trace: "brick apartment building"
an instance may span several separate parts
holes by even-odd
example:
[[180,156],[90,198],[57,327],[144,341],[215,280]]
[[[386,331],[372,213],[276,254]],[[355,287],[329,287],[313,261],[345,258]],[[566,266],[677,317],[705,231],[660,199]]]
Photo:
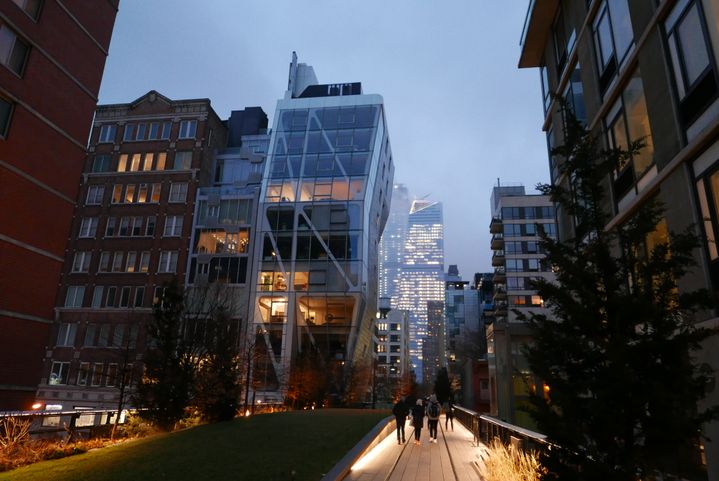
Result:
[[152,306],[163,284],[175,278],[182,284],[185,277],[198,187],[210,184],[215,150],[226,145],[227,128],[211,107],[209,99],[171,100],[152,90],[131,103],[99,106],[95,118],[67,249],[61,283],[57,295],[54,331],[49,338],[43,372],[37,393],[37,400],[53,408],[115,407],[121,377],[138,379],[145,342],[143,327],[152,314]]
[[53,320],[53,308],[85,155],[86,144],[117,12],[118,0],[102,0],[81,2],[28,0],[3,0],[0,5],[0,333],[0,409],[28,409],[32,403],[40,376],[44,350]]

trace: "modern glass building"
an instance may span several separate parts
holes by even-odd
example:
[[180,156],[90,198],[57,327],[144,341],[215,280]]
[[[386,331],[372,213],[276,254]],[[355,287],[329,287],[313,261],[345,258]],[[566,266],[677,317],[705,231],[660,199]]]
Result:
[[392,201],[388,220],[380,242],[379,251],[380,259],[379,292],[380,298],[389,298],[391,307],[396,310],[399,297],[399,286],[408,226],[408,218],[412,202],[407,187],[402,184],[395,184],[393,188]]
[[428,301],[444,301],[444,252],[443,239],[444,229],[441,203],[427,200],[414,200],[411,205],[408,218],[408,224],[401,269],[397,307],[409,311],[410,353],[411,365],[415,372],[418,382],[422,382],[422,342],[427,335]]
[[[253,309],[249,337],[262,357],[256,361],[257,370],[262,365],[262,375],[254,377],[258,397],[285,397],[294,361],[307,354],[321,361],[321,374],[326,375],[332,396],[346,396],[354,385],[366,391],[369,384],[373,349],[372,326],[377,309],[378,259],[377,246],[388,216],[394,170],[382,99],[380,95],[363,95],[360,83],[318,85],[312,67],[298,63],[294,53],[285,99],[278,101],[260,198],[253,260]],[[366,374],[366,382],[356,379]]]

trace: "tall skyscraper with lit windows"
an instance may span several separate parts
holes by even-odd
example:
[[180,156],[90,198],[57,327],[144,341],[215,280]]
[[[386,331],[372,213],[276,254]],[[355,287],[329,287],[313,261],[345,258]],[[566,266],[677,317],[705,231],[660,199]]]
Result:
[[412,203],[408,188],[402,184],[395,184],[393,188],[391,205],[388,220],[379,245],[379,298],[390,298],[390,304],[393,309],[398,309],[400,275],[403,263],[405,242],[407,237],[408,221],[409,214]]
[[427,335],[428,301],[443,301],[445,288],[444,279],[444,232],[442,203],[426,200],[413,200],[409,212],[400,273],[397,308],[409,311],[410,361],[419,382],[423,381],[422,346],[423,340]]

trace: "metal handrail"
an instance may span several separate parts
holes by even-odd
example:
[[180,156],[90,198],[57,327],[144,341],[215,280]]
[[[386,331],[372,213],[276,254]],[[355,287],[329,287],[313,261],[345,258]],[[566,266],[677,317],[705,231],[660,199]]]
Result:
[[460,406],[455,406],[455,418],[463,425],[473,433],[475,445],[480,443],[489,444],[493,439],[497,439],[506,445],[512,444],[526,450],[536,450],[541,451],[547,448],[549,444],[545,435],[501,420],[485,414],[481,414]]

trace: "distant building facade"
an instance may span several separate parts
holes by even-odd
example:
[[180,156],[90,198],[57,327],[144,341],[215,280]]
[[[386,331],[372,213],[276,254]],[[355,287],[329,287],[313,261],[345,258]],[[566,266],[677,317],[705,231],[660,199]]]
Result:
[[447,367],[445,319],[445,306],[443,301],[427,301],[427,333],[423,340],[422,346],[423,368],[423,379],[425,383],[433,383],[440,369]]
[[539,382],[531,372],[522,352],[522,346],[532,341],[530,332],[525,323],[517,319],[517,312],[550,314],[545,308],[543,299],[528,285],[531,279],[540,277],[552,281],[556,278],[544,260],[538,229],[540,225],[548,236],[556,237],[555,209],[548,196],[525,194],[523,186],[498,186],[493,188],[491,199],[493,216],[490,226],[492,235],[491,247],[493,251],[492,264],[495,268],[493,280],[493,305],[490,311],[485,308],[485,315],[492,315],[491,322],[486,328],[488,365],[489,369],[491,414],[509,422],[527,427],[534,426],[528,414],[520,408],[527,407],[530,391]]
[[444,305],[445,309],[447,361],[450,375],[458,380],[461,388],[460,396],[456,401],[471,409],[476,409],[479,398],[480,381],[476,377],[477,363],[484,359],[486,365],[486,336],[480,314],[480,294],[475,283],[463,280],[456,265],[450,265],[446,276]]
[[409,345],[408,312],[399,310],[391,310],[383,317],[377,319],[375,325],[376,347],[376,358],[375,381],[377,393],[377,400],[392,402],[401,392],[404,385],[409,379]]
[[0,409],[31,409],[43,366],[42,361],[54,317],[55,295],[61,273],[85,156],[85,151],[117,11],[118,0],[98,2],[52,2],[14,0],[0,3],[0,207],[0,326]]
[[58,293],[52,334],[49,339],[41,382],[37,388],[37,401],[51,408],[116,408],[120,385],[133,385],[141,377],[143,356],[146,348],[145,327],[152,316],[152,306],[160,298],[164,284],[174,279],[182,285],[185,278],[197,194],[200,186],[209,183],[215,150],[225,145],[226,127],[212,109],[208,99],[171,100],[153,90],[131,103],[99,106],[96,113]]

